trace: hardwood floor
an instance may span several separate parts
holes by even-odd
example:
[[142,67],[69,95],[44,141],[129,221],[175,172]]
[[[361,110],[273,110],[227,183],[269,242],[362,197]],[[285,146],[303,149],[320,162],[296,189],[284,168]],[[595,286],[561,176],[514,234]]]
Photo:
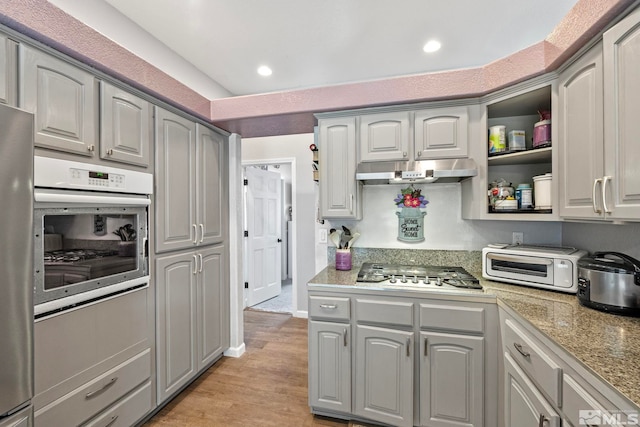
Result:
[[295,427],[312,426],[355,426],[359,424],[312,415],[308,406],[307,389],[307,319],[294,318],[288,314],[274,313],[246,310],[244,320],[246,353],[240,358],[224,357],[146,423],[143,427],[187,426],[191,427],[208,426],[261,426]]

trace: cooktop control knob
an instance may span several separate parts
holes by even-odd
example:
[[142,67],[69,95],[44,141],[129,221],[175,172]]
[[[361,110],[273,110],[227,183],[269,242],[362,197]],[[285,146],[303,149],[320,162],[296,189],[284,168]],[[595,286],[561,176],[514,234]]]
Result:
[[401,279],[401,283],[407,283],[407,279],[405,274],[403,274]]
[[389,281],[391,283],[396,283],[397,281],[395,275],[391,275],[391,277]]
[[418,283],[418,279],[417,275],[414,275],[412,281],[412,283],[416,284]]
[[442,281],[440,277],[437,277],[436,282],[436,286],[442,286]]

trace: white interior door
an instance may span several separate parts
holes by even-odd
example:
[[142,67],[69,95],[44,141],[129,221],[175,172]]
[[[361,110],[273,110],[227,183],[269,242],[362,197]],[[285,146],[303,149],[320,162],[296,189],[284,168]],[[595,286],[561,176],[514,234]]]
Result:
[[245,268],[248,285],[248,306],[252,306],[279,295],[281,291],[281,182],[280,174],[249,166],[246,170],[246,178],[248,182],[246,189],[246,223],[248,234],[246,241],[246,251]]

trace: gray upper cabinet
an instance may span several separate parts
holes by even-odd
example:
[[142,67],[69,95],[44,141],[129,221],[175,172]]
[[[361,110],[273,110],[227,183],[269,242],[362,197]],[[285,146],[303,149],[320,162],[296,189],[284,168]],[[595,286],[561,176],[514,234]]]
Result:
[[640,73],[640,57],[636,54],[640,48],[640,9],[638,9],[603,34],[603,41],[591,49],[561,74],[559,99],[561,108],[559,120],[561,142],[560,146],[561,178],[559,191],[562,217],[584,219],[640,220],[640,176],[637,172],[637,166],[640,162],[640,149],[637,143],[637,137],[640,132],[640,122],[637,118],[640,113],[640,84],[637,77]]
[[454,334],[424,331],[420,333],[422,350],[420,368],[420,407],[421,425],[432,427],[469,426],[480,427],[484,425],[484,344],[484,337]]
[[199,238],[198,242],[205,245],[223,241],[223,226],[227,204],[222,201],[227,199],[225,159],[225,137],[197,123],[196,128],[196,135],[197,145],[196,149],[197,163],[197,172],[196,187],[197,191],[196,204],[196,209]]
[[13,106],[17,106],[17,80],[17,54],[18,44],[14,41],[10,39],[5,35],[0,33],[0,103],[7,104]]
[[93,157],[98,134],[97,115],[98,110],[96,81],[93,75],[64,61],[25,45],[20,45],[20,107],[35,114],[35,146]]
[[427,159],[468,157],[468,127],[469,115],[467,106],[459,107],[435,108],[415,112],[414,131],[415,159],[420,160]]
[[560,74],[558,87],[559,93],[558,132],[561,144],[558,144],[560,168],[559,190],[560,216],[565,217],[594,218],[604,217],[601,201],[602,181],[604,173],[602,157],[604,153],[603,142],[603,84],[602,43],[600,43]]
[[156,107],[156,177],[157,187],[156,220],[156,252],[188,248],[220,242],[224,240],[224,229],[223,224],[226,220],[225,211],[227,195],[226,184],[225,139],[222,135],[163,109]]
[[327,218],[360,219],[362,211],[360,200],[360,184],[355,180],[356,164],[356,117],[341,117],[339,118],[319,119],[319,170],[320,204],[322,217]]
[[399,112],[394,112],[366,115],[360,116],[360,161],[401,160],[408,160],[410,155],[409,150],[409,142],[410,116],[409,112]]
[[100,85],[101,103],[101,125],[100,158],[146,167],[150,165],[150,138],[152,134],[152,109],[149,102],[116,87],[103,81]]
[[195,217],[196,201],[196,185],[195,181],[196,159],[196,131],[194,123],[180,116],[156,107],[156,163],[155,167],[156,191],[156,252],[194,247],[197,243],[197,235],[198,231]]
[[636,10],[605,33],[603,37],[604,79],[604,109],[605,113],[604,131],[605,175],[602,182],[604,197],[602,210],[613,218],[624,219],[640,219],[640,175],[637,170],[640,163],[640,145],[637,140],[640,133],[640,80],[640,54],[640,8]]

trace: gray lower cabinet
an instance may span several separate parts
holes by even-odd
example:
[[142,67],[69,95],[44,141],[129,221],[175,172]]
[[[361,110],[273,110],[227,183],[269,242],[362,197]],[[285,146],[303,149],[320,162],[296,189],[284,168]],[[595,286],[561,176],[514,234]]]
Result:
[[25,408],[14,414],[9,417],[5,418],[0,421],[0,427],[33,427],[33,419],[32,415],[33,409],[31,406]]
[[200,371],[222,354],[228,343],[228,304],[226,272],[226,253],[223,245],[208,247],[198,251],[190,251],[156,257],[155,263],[157,294],[157,350],[158,402],[164,401],[190,382]]
[[35,131],[34,140],[36,146],[93,157],[98,137],[98,105],[97,82],[93,75],[69,63],[26,45],[20,44],[20,108],[35,114]]
[[226,199],[226,168],[224,145],[225,137],[209,129],[168,111],[156,107],[156,188],[156,252],[190,248],[219,242],[223,240],[226,203],[220,203]]
[[505,426],[514,427],[537,427],[541,426],[550,427],[560,427],[560,418],[558,414],[546,400],[536,387],[525,375],[508,353],[505,353],[504,365],[505,419]]
[[17,76],[17,54],[18,44],[6,35],[0,33],[0,103],[16,106],[18,97]]
[[153,334],[153,325],[149,323],[150,296],[148,288],[141,288],[105,299],[98,302],[37,319],[34,326],[35,382],[35,395],[32,401],[36,427],[83,425],[124,403],[134,394],[143,394],[132,404],[126,404],[128,416],[121,416],[132,424],[149,413],[155,404],[155,397],[150,391],[152,363],[151,339]]
[[414,335],[412,331],[397,330],[372,326],[358,325],[356,331],[355,398],[355,404],[354,413],[359,416],[395,426],[413,426],[413,384],[414,372],[413,365],[414,353],[413,349]]
[[309,402],[311,407],[320,408],[328,410],[347,413],[351,413],[351,328],[349,324],[314,320],[309,320]]
[[421,346],[420,363],[420,425],[434,427],[465,426],[484,426],[484,367],[484,337],[447,333],[422,331],[420,335]]
[[152,126],[152,107],[149,102],[127,92],[108,83],[100,81],[101,115],[100,158],[104,159],[146,167],[150,165],[150,139],[153,131]]
[[416,296],[396,297],[384,292],[328,292],[309,290],[309,402],[314,413],[358,418],[394,426],[459,427],[492,426],[497,423],[497,403],[495,398],[485,399],[485,395],[494,396],[498,394],[497,376],[485,373],[497,371],[497,308],[492,304],[454,301]]

